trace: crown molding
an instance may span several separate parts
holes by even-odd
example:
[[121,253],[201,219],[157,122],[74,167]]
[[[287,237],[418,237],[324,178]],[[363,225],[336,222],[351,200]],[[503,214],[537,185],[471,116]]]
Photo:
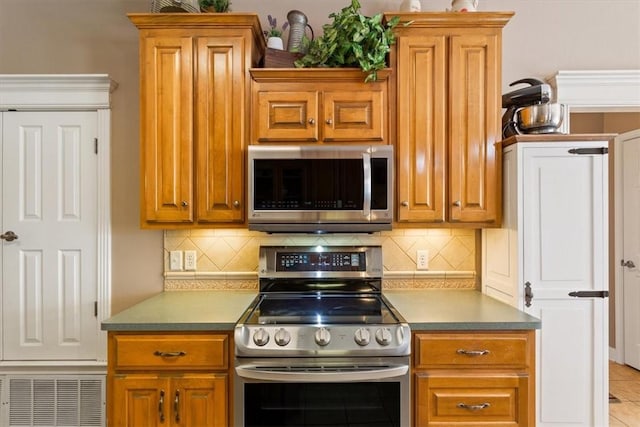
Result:
[[640,70],[561,70],[552,77],[548,81],[555,90],[556,96],[556,102],[570,106],[571,112],[640,112]]
[[0,74],[0,110],[85,110],[106,109],[110,108],[110,94],[119,86],[105,74],[63,74],[57,75],[17,74],[13,75],[5,74]]

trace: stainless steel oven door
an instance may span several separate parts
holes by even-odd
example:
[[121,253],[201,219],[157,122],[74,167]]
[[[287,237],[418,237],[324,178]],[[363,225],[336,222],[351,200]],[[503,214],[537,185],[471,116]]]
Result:
[[235,398],[234,425],[238,427],[273,426],[361,425],[380,425],[400,427],[410,426],[410,379],[409,356],[380,358],[372,357],[348,358],[260,358],[252,359],[236,358],[234,381]]

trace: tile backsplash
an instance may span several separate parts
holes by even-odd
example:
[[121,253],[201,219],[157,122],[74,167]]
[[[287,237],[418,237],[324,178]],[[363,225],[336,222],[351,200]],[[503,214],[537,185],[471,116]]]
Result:
[[[382,245],[383,251],[384,275],[383,288],[400,287],[476,288],[476,245],[479,238],[478,231],[471,229],[400,229],[370,234],[330,234],[324,235],[302,234],[269,234],[240,229],[193,230],[166,230],[164,236],[164,256],[165,290],[185,289],[248,288],[257,288],[258,249],[260,245],[364,245],[371,244]],[[197,266],[195,271],[170,271],[169,254],[174,251],[196,250]],[[417,250],[424,250],[429,252],[429,270],[418,270],[416,266]]]

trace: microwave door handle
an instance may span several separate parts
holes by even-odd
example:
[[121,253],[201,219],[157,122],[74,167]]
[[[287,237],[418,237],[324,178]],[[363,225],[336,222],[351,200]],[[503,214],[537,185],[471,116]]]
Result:
[[363,167],[364,183],[363,216],[370,220],[371,218],[371,195],[372,191],[371,162],[371,155],[368,153],[363,153]]

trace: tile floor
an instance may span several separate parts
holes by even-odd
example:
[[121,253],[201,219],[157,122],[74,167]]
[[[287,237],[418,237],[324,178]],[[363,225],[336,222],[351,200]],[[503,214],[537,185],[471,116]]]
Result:
[[609,380],[610,394],[616,397],[619,402],[612,402],[610,399],[609,410],[609,421],[611,427],[618,427],[622,426],[633,427],[640,426],[640,371],[625,365],[619,364],[609,361]]

